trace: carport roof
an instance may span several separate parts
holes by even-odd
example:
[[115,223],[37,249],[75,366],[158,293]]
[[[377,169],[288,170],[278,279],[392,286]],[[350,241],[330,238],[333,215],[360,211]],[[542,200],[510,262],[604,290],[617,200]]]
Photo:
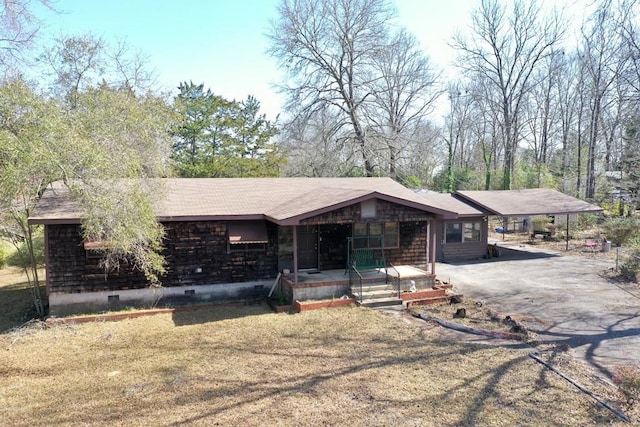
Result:
[[511,190],[481,191],[458,191],[453,195],[461,200],[474,205],[490,215],[505,216],[519,216],[552,215],[586,213],[602,213],[602,208],[552,189],[539,188],[537,189]]
[[479,209],[457,198],[452,194],[446,193],[440,193],[423,189],[416,192],[418,194],[426,198],[428,204],[446,211],[455,212],[460,217],[473,217],[485,215],[485,211]]

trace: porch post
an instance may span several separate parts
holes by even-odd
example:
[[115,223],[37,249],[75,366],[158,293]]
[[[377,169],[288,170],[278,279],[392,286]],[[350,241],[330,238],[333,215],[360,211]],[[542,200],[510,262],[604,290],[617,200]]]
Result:
[[431,249],[430,254],[431,252],[431,273],[435,275],[436,271],[435,272],[436,256],[436,233],[435,220],[431,218],[430,222],[431,228],[430,226],[431,232]]
[[431,262],[430,245],[431,239],[430,234],[431,236],[431,220],[428,220],[427,223],[426,237],[425,258],[425,266],[429,266],[430,262]]
[[293,225],[293,263],[294,281],[294,285],[298,285],[298,253],[297,230],[297,225]]

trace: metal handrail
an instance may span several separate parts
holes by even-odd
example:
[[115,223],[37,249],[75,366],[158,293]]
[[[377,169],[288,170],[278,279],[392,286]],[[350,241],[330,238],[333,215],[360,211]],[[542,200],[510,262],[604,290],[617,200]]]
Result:
[[[402,297],[401,296],[401,285],[400,287],[401,282],[400,273],[392,263],[389,263],[389,266],[395,270],[397,275],[397,286],[398,298]],[[387,278],[388,276],[388,271],[387,273]]]
[[349,283],[351,288],[353,288],[352,277],[351,273],[352,271],[356,273],[359,279],[360,290],[359,301],[361,304],[363,301],[363,278],[362,276],[353,263],[350,267],[349,272]]

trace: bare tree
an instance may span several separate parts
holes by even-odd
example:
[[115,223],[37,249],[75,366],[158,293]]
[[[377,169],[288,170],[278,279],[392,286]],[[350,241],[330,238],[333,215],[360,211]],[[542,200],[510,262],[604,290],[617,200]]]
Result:
[[115,90],[128,92],[133,95],[145,95],[154,91],[157,82],[154,70],[149,68],[148,56],[127,44],[125,40],[119,40],[113,45],[108,44],[105,40],[92,34],[88,33],[83,35],[59,36],[53,40],[53,44],[44,47],[44,52],[38,57],[44,68],[41,72],[50,74],[50,81],[51,89],[55,96],[63,96],[72,108],[77,105],[79,94],[84,90],[90,87],[102,86]]
[[446,182],[447,186],[446,191],[452,192],[456,189],[454,183],[454,169],[458,167],[462,168],[465,164],[464,157],[467,135],[470,129],[470,123],[473,105],[473,94],[466,89],[459,83],[451,83],[448,88],[447,93],[450,104],[450,111],[445,117],[445,124],[446,130],[443,134],[443,139],[447,148],[446,173]]
[[296,120],[288,123],[281,133],[282,143],[288,155],[288,161],[284,171],[286,176],[307,176],[316,177],[349,175],[355,167],[355,153],[346,146],[344,138],[339,138],[340,119],[336,116],[336,112],[329,109],[322,109],[309,117],[300,117]]
[[501,106],[501,101],[491,89],[489,84],[481,78],[466,89],[471,96],[472,103],[471,114],[467,121],[470,125],[469,140],[475,141],[473,151],[481,163],[472,165],[479,170],[484,169],[484,184],[482,188],[486,190],[492,190],[494,177],[499,167],[499,159],[503,156],[504,146],[504,141],[501,135],[500,119],[502,111]]
[[582,30],[582,46],[580,50],[580,59],[585,81],[585,88],[588,99],[587,104],[589,111],[588,119],[586,181],[585,194],[586,198],[594,198],[596,190],[596,160],[599,155],[599,143],[601,139],[602,116],[604,108],[610,101],[610,96],[615,96],[614,92],[616,79],[620,76],[625,65],[625,59],[621,52],[620,38],[617,32],[617,24],[616,9],[612,0],[606,0],[601,3]]
[[637,0],[623,0],[620,7],[621,13],[619,28],[622,40],[623,51],[627,60],[625,69],[622,77],[630,89],[629,99],[636,104],[640,103],[640,32],[638,21],[640,5]]
[[153,89],[157,82],[154,72],[148,68],[149,60],[149,56],[138,50],[134,50],[125,40],[119,40],[111,51],[107,53],[113,70],[114,77],[120,88],[136,93],[143,93]]
[[79,94],[82,89],[96,84],[105,67],[104,54],[105,43],[102,38],[96,37],[90,34],[80,36],[61,36],[56,39],[54,47],[45,51],[40,59],[50,67],[54,74],[55,86],[59,92],[64,93],[71,108],[77,107]]
[[288,73],[290,81],[283,89],[290,99],[285,108],[290,112],[304,116],[327,106],[337,110],[345,118],[341,121],[350,127],[351,137],[359,149],[367,176],[374,175],[371,149],[366,133],[363,105],[371,96],[370,85],[374,77],[371,70],[372,57],[380,52],[387,38],[387,26],[394,14],[386,0],[283,0],[278,8],[279,18],[273,24],[269,35],[272,44],[269,52]]
[[561,55],[556,56],[557,64],[557,74],[559,77],[554,87],[556,107],[556,116],[558,120],[561,155],[559,170],[560,181],[560,187],[563,192],[570,192],[570,186],[571,152],[570,147],[575,138],[576,133],[574,129],[577,117],[581,108],[580,96],[577,87],[578,83],[575,57],[571,54],[564,53]]
[[621,5],[621,16],[619,28],[621,33],[623,52],[626,59],[625,68],[621,75],[621,83],[623,95],[620,110],[625,111],[621,118],[623,125],[623,133],[620,164],[620,169],[622,173],[621,182],[624,190],[627,194],[630,202],[634,205],[636,209],[640,208],[640,102],[640,35],[638,25],[638,17],[640,13],[640,3],[636,0],[622,0]]
[[560,80],[566,77],[560,75],[565,56],[564,51],[555,51],[546,58],[535,71],[535,80],[539,82],[531,91],[525,107],[526,121],[530,132],[528,140],[535,169],[535,180],[534,184],[538,187],[542,185],[543,179],[543,171],[547,170],[552,161],[552,157],[555,152],[556,137],[561,131],[560,123],[561,119],[559,112],[558,92],[556,88]]
[[[5,77],[12,71],[16,64],[24,62],[23,52],[32,46],[32,43],[39,29],[40,23],[32,11],[32,2],[28,0],[5,0],[0,5],[0,70]],[[48,8],[52,9],[51,1],[47,0],[40,0],[37,2]]]
[[483,77],[498,95],[500,100],[501,114],[500,121],[502,137],[504,141],[504,168],[503,189],[510,189],[521,127],[521,115],[528,92],[536,84],[534,70],[552,51],[555,45],[560,42],[564,34],[564,27],[560,15],[554,12],[547,16],[542,16],[540,3],[517,0],[513,2],[511,12],[507,13],[507,4],[496,0],[484,0],[472,16],[472,37],[468,39],[459,34],[454,39],[452,46],[461,52],[459,64],[472,79],[474,76]]
[[393,179],[398,178],[398,162],[408,145],[409,129],[421,121],[431,111],[439,92],[436,87],[437,74],[415,38],[404,29],[400,29],[392,38],[389,43],[372,58],[373,72],[380,77],[372,82],[373,102],[366,107],[368,120],[377,131],[377,135],[384,141],[387,156],[388,172]]

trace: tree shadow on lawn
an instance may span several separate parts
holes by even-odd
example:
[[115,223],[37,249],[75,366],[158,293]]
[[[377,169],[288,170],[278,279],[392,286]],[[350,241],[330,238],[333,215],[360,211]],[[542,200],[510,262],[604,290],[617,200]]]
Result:
[[[215,391],[210,390],[202,392],[200,396],[183,397],[175,404],[180,405],[189,405],[196,401],[209,401],[212,397],[229,396],[243,396],[242,402],[232,402],[221,405],[214,410],[194,416],[171,425],[189,425],[218,416],[227,411],[234,410],[241,411],[243,406],[250,405],[269,398],[278,398],[282,399],[308,394],[317,387],[338,377],[351,376],[363,372],[389,368],[395,365],[403,367],[409,365],[422,362],[435,355],[427,355],[419,351],[409,356],[397,356],[369,360],[359,357],[354,357],[355,364],[338,369],[331,369],[315,375],[292,375],[276,387],[261,380],[240,384],[228,378],[223,389]],[[464,417],[464,425],[477,425],[484,402],[490,393],[484,392],[492,389],[511,368],[526,361],[527,356],[514,358],[495,371],[487,370],[457,387],[448,390],[443,393],[441,398],[446,398],[457,389],[463,389],[467,386],[477,381],[484,381],[486,376],[491,377],[481,394],[473,397],[467,390],[468,398],[472,403]],[[439,353],[434,357],[443,358],[464,355],[470,357],[477,351],[492,348],[492,346],[477,344],[464,346],[465,350],[460,351],[460,345],[450,343],[444,340],[440,343],[443,347],[452,347],[443,353]],[[306,355],[303,347],[298,349],[298,353],[292,354],[286,350],[282,352],[275,348],[269,352],[257,352],[260,356],[306,357],[320,357],[316,355]],[[366,400],[384,402],[367,393],[366,390],[359,390]],[[394,401],[385,401],[386,404],[394,405]],[[405,351],[405,347],[398,347],[398,351]],[[247,349],[238,347],[239,352]],[[360,414],[366,418],[367,414]]]
[[175,326],[187,326],[244,317],[272,313],[274,312],[265,302],[259,301],[252,301],[248,302],[225,303],[176,307],[172,314],[172,319]]
[[600,356],[606,360],[610,358],[611,362],[610,366],[606,366],[596,360],[596,352],[604,342],[621,338],[634,337],[640,337],[640,327],[635,327],[619,330],[613,329],[624,322],[636,319],[640,320],[640,311],[620,319],[608,326],[603,332],[596,334],[564,333],[551,331],[557,324],[552,325],[543,330],[529,329],[540,335],[550,337],[544,341],[550,341],[560,345],[566,345],[572,348],[580,347],[586,344],[588,346],[585,352],[585,360],[600,372],[610,378],[612,378],[614,373],[612,369],[615,365],[630,364],[637,362],[637,355],[640,348],[629,351],[629,355],[626,361],[622,359],[615,360],[614,356]]
[[[195,402],[211,402],[214,398],[229,397],[214,409],[184,419],[171,425],[190,425],[228,415],[228,411],[246,414],[254,423],[256,414],[251,412],[253,405],[263,406],[269,399],[279,399],[285,401],[300,396],[307,398],[317,393],[323,394],[323,384],[341,377],[349,377],[354,389],[354,405],[365,405],[357,420],[362,421],[377,413],[392,412],[411,405],[427,408],[432,400],[438,402],[437,407],[422,409],[412,417],[434,416],[448,407],[453,407],[460,414],[454,421],[442,422],[442,425],[478,425],[485,422],[486,409],[489,399],[493,406],[505,404],[512,396],[503,396],[504,391],[497,391],[503,384],[507,375],[524,367],[528,370],[531,364],[537,365],[524,353],[495,366],[488,364],[476,374],[454,385],[444,387],[442,391],[425,400],[425,397],[381,399],[373,381],[368,388],[361,385],[368,380],[367,373],[395,366],[406,370],[408,379],[412,377],[412,369],[429,364],[437,366],[439,360],[461,357],[471,360],[475,359],[477,354],[496,347],[488,344],[463,344],[444,339],[438,339],[426,345],[422,352],[420,345],[412,348],[413,352],[407,355],[406,343],[381,343],[393,356],[368,358],[354,355],[349,365],[311,374],[298,373],[293,368],[286,378],[281,378],[276,381],[266,382],[258,376],[251,382],[240,382],[231,378],[217,379],[220,389],[209,388],[194,396],[183,395],[173,403],[178,406],[191,406]],[[293,354],[288,350],[250,351],[266,358],[274,357],[315,358],[320,356],[306,350],[312,343],[299,347]],[[545,393],[552,385],[543,377],[533,382],[530,394]],[[591,415],[601,420],[606,414],[599,413]],[[432,353],[429,346],[436,346],[440,351]],[[465,368],[460,365],[455,372],[463,373]],[[248,350],[243,346],[236,349],[240,353]],[[345,394],[346,390],[336,390],[335,394]],[[370,405],[372,412],[366,412]],[[556,425],[562,425],[560,421]]]

